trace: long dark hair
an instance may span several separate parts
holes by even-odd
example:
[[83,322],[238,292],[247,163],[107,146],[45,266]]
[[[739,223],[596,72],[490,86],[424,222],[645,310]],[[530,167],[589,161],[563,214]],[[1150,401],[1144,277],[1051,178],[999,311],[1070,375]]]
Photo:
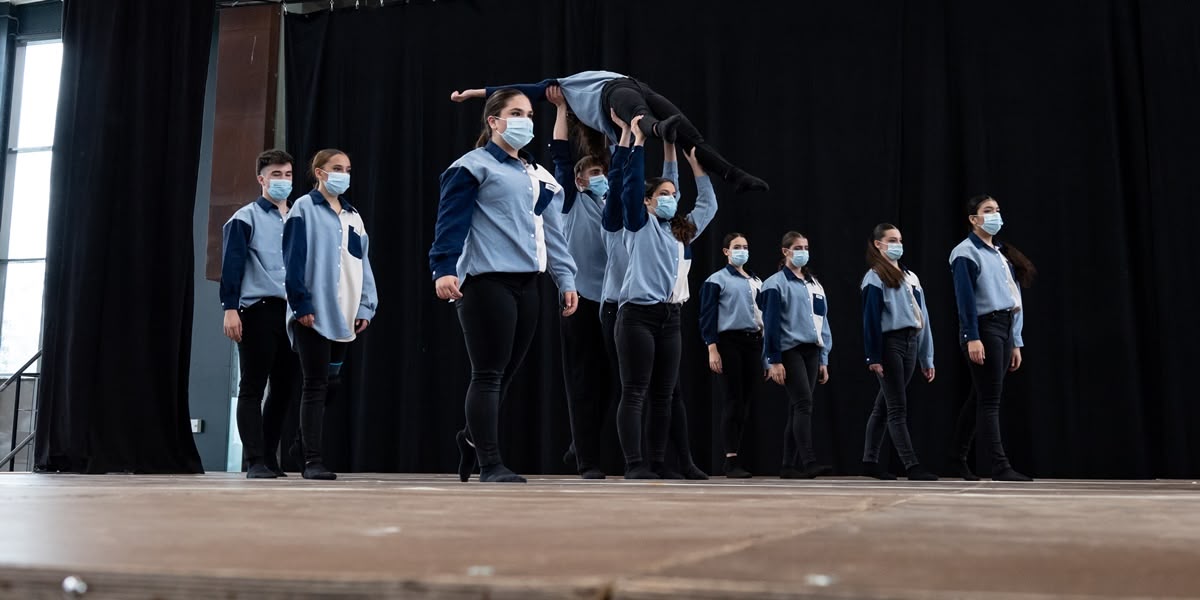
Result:
[[575,156],[594,156],[607,165],[610,161],[610,154],[605,134],[595,130],[583,124],[571,110],[567,112],[567,123],[569,131],[569,137],[575,141]]
[[738,232],[731,232],[724,237],[723,242],[722,249],[728,249],[731,247],[732,241],[740,237],[745,238],[747,237],[743,234]]
[[[1012,264],[1016,278],[1022,287],[1027,288],[1031,287],[1037,275],[1037,269],[1028,257],[1008,242],[998,245],[1000,251]],[[980,205],[989,200],[996,200],[991,196],[987,194],[982,194],[970,198],[966,204],[967,216],[975,216]]]
[[[789,249],[796,240],[803,239],[808,239],[806,235],[796,231],[790,231],[785,233],[780,244],[782,249]],[[800,270],[805,277],[811,277],[811,272],[807,264]],[[780,262],[780,269],[787,268],[787,260],[781,257]]]
[[516,89],[512,88],[504,88],[497,91],[487,98],[481,120],[482,128],[480,135],[475,143],[477,148],[485,146],[490,140],[492,135],[492,129],[488,122],[488,117],[498,117],[510,99],[523,93]]
[[[697,231],[697,227],[694,222],[682,215],[677,211],[675,216],[669,220],[672,232],[676,239],[685,244],[690,244]],[[671,180],[666,178],[657,177],[646,180],[645,193],[644,198],[649,199],[653,197],[656,190],[664,183],[675,183]]]
[[870,269],[874,271],[888,288],[899,288],[903,280],[903,272],[892,265],[890,261],[885,258],[874,245],[875,241],[883,240],[888,230],[899,229],[889,223],[879,223],[873,230],[872,239],[867,241],[866,261]]

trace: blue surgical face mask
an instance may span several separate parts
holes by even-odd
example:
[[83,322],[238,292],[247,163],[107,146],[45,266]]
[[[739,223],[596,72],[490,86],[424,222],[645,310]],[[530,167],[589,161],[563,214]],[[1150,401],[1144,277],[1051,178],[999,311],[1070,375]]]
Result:
[[903,256],[904,250],[902,243],[888,243],[885,252],[886,256],[891,260],[898,260]]
[[339,196],[345,193],[350,186],[350,174],[339,172],[327,172],[328,178],[325,184],[326,189],[333,194]]
[[985,214],[983,217],[984,221],[980,228],[991,235],[996,235],[1001,229],[1004,223],[1000,213],[998,212]]
[[677,209],[677,199],[671,195],[661,195],[657,197],[657,205],[654,212],[659,217],[665,219],[670,219],[675,216]]
[[749,249],[734,249],[730,251],[730,261],[734,266],[739,267],[743,266],[748,261],[749,253]]
[[501,132],[501,136],[514,150],[519,150],[528,144],[534,137],[532,120],[525,117],[512,117],[507,119],[497,117],[501,120],[504,120],[507,124],[505,131]]
[[797,268],[804,267],[809,261],[809,250],[794,250],[791,257],[791,264]]
[[589,178],[588,181],[588,188],[595,196],[603,198],[608,193],[609,185],[607,177],[603,175],[597,175]]
[[270,199],[277,201],[285,201],[291,193],[293,185],[291,180],[279,179],[269,179],[267,192]]

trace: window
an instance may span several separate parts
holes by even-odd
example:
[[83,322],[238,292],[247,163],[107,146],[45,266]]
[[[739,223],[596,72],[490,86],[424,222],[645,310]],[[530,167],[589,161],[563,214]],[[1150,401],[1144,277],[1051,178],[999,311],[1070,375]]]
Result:
[[41,347],[42,315],[51,162],[63,48],[60,39],[55,41],[19,44],[16,48],[12,104],[7,157],[7,177],[0,225],[0,375],[12,374]]

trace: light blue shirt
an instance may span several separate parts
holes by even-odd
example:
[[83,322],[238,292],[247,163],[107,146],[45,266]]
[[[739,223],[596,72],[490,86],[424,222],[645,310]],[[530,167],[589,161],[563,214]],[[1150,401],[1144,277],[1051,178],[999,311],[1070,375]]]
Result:
[[823,287],[814,277],[799,279],[789,268],[783,268],[764,282],[759,298],[764,320],[764,358],[768,364],[781,364],[782,353],[802,344],[815,344],[821,347],[820,364],[827,365],[832,345],[832,336],[827,314],[827,302]]
[[960,342],[979,340],[978,317],[997,311],[1014,311],[1011,333],[1015,347],[1024,347],[1022,336],[1023,324],[1022,295],[1011,263],[1001,252],[1002,245],[989,246],[972,231],[966,239],[953,249],[950,260],[960,324]]
[[223,243],[220,297],[223,308],[229,310],[245,307],[267,298],[286,298],[285,284],[285,267],[282,242],[284,225],[284,219],[277,207],[265,198],[261,198],[240,208],[223,226]]
[[917,354],[923,369],[934,369],[934,355],[931,326],[923,292],[919,278],[912,272],[902,268],[905,277],[899,288],[892,288],[885,285],[875,270],[868,270],[862,281],[864,343],[867,365],[881,363],[883,352],[883,333],[909,328],[921,330]]
[[564,187],[562,210],[564,214],[564,228],[569,252],[576,265],[577,271],[575,280],[579,296],[594,301],[601,301],[607,260],[607,251],[602,235],[601,219],[606,198],[595,196],[590,190],[582,191],[577,189],[574,172],[574,162],[567,140],[553,140],[549,145],[555,168],[555,178]]
[[757,276],[748,272],[749,277],[744,276],[732,265],[728,265],[712,274],[701,287],[699,320],[702,338],[706,345],[718,343],[719,334],[726,331],[753,332],[761,331],[763,326],[762,313],[757,302],[758,296],[763,284]]
[[618,302],[622,305],[629,303],[648,305],[663,303],[683,303],[687,298],[686,278],[691,259],[691,243],[704,231],[715,215],[717,208],[715,193],[708,175],[695,178],[698,191],[695,209],[685,217],[696,225],[696,232],[686,244],[677,239],[671,231],[670,221],[650,216],[644,204],[644,147],[633,147],[625,170],[622,197],[625,230],[624,244],[629,254],[629,262],[622,285]]
[[485,89],[485,93],[488,97],[497,90],[510,88],[519,90],[533,102],[544,100],[546,89],[551,85],[557,85],[561,88],[564,98],[582,124],[594,130],[602,132],[614,143],[619,140],[620,133],[604,106],[603,92],[607,83],[615,79],[627,78],[625,75],[607,71],[586,71],[565,77],[554,79],[548,79],[532,84],[514,84],[498,86],[490,86]]
[[512,157],[490,141],[485,146],[469,152],[453,163],[441,176],[441,195],[433,245],[429,253],[430,266],[434,280],[447,275],[455,275],[464,283],[469,276],[487,273],[528,273],[549,271],[561,292],[576,291],[576,266],[568,250],[561,219],[563,188],[551,175],[523,152],[521,161]]
[[[602,219],[602,236],[606,252],[607,262],[603,280],[602,303],[618,301],[629,262],[629,253],[624,242],[624,228],[621,198],[624,187],[624,169],[628,161],[630,148],[617,146],[613,151],[608,175],[610,187],[608,197],[616,200],[605,204]],[[664,161],[662,176],[678,186],[678,161]],[[639,184],[638,189],[644,189],[644,184]]]
[[355,340],[354,319],[373,320],[378,304],[375,282],[368,256],[369,238],[359,212],[346,199],[339,197],[341,213],[336,213],[318,190],[314,190],[295,201],[284,223],[283,252],[287,267],[285,283],[290,311],[287,322],[290,338],[297,318],[311,314],[315,315],[314,330],[328,340],[346,342]]

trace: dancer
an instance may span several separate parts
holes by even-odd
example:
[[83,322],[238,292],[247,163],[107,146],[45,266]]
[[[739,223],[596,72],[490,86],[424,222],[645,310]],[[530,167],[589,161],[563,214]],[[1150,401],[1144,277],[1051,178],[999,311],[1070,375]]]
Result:
[[440,176],[441,193],[434,242],[428,256],[438,298],[455,302],[471,364],[471,380],[465,400],[467,428],[456,437],[462,456],[459,469],[460,480],[467,482],[477,459],[481,482],[526,482],[503,464],[498,442],[499,409],[515,371],[521,365],[535,333],[541,302],[538,286],[539,273],[550,271],[562,295],[563,317],[569,317],[577,310],[576,267],[569,253],[561,221],[563,190],[550,173],[521,150],[533,139],[532,107],[526,95],[512,89],[495,92],[485,104],[477,147],[459,158]]
[[921,466],[913,446],[907,425],[907,402],[906,389],[919,359],[924,377],[931,383],[935,377],[933,343],[928,311],[919,278],[900,263],[904,248],[900,231],[891,224],[881,223],[875,227],[867,248],[867,262],[870,268],[861,282],[865,354],[868,368],[877,378],[880,386],[866,428],[863,458],[864,474],[878,479],[893,480],[897,478],[879,466],[879,457],[885,432],[889,432],[893,443],[904,464],[908,480],[936,480],[937,476]]

